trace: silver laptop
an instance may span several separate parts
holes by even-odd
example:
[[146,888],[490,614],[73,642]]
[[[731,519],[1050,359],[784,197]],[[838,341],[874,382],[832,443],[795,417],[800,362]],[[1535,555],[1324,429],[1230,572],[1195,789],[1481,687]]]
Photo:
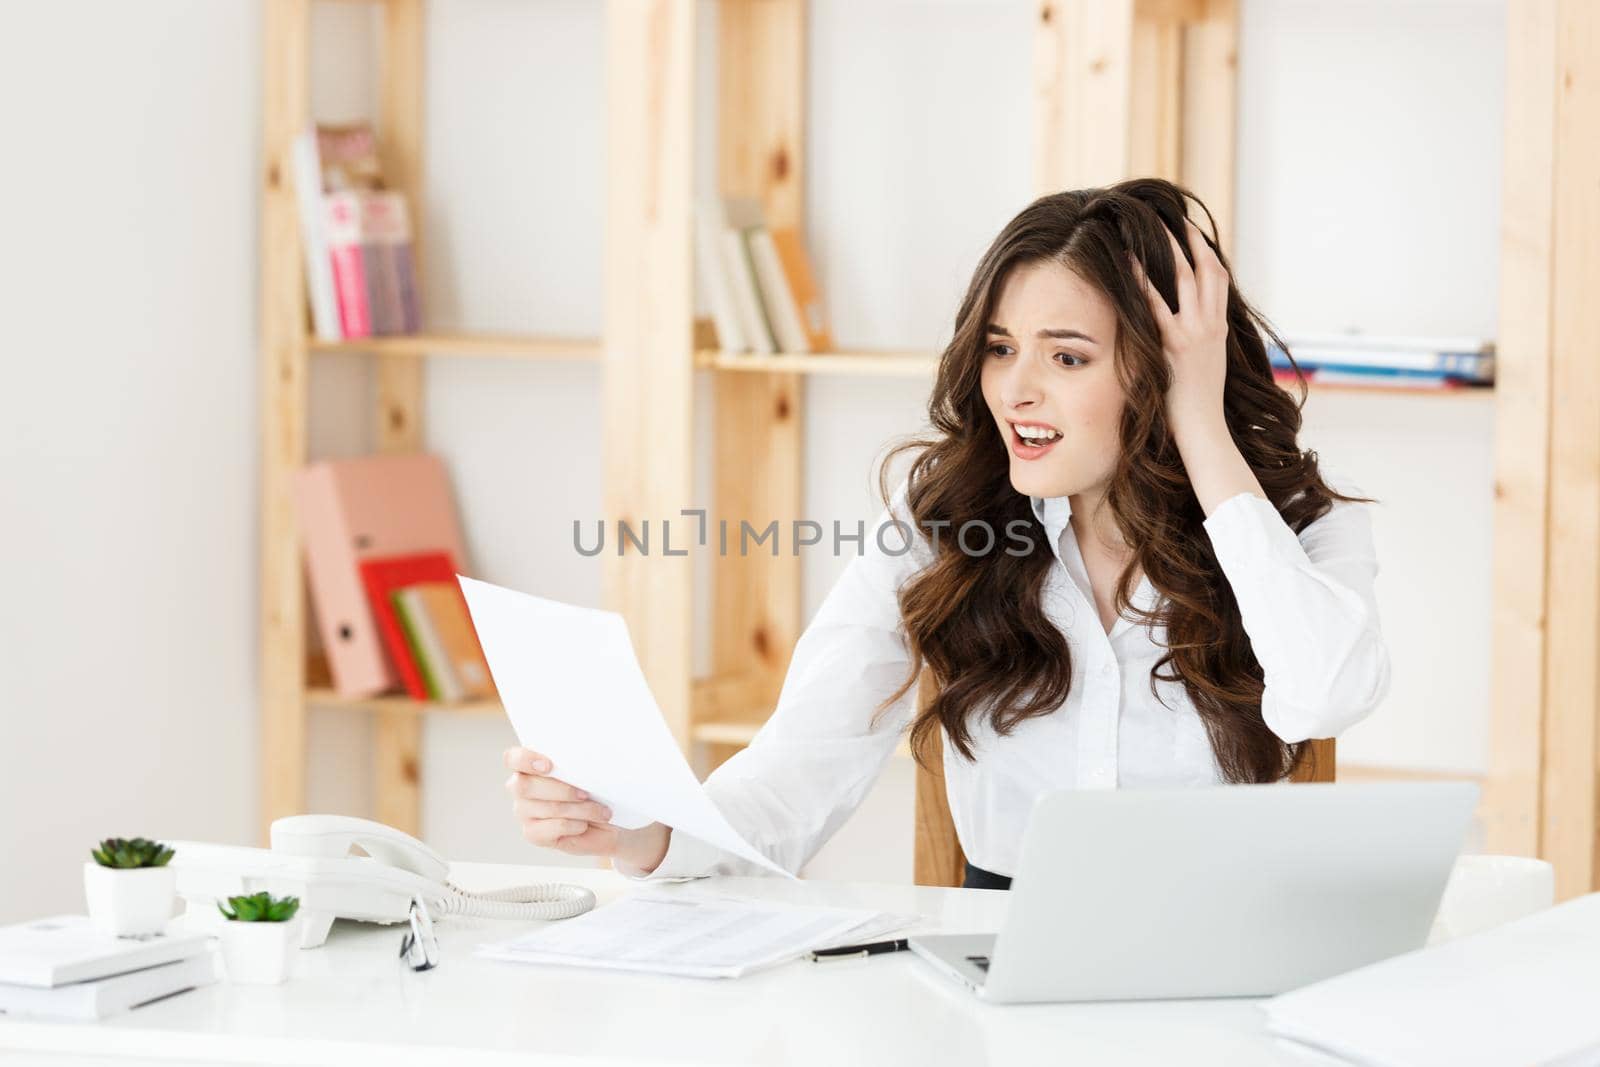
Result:
[[1065,791],[1040,798],[1025,833],[1003,928],[998,934],[927,935],[910,938],[910,950],[991,1002],[1025,1002],[1272,995],[1423,946],[1477,801],[1478,786],[1464,782],[1229,786],[1157,791]]

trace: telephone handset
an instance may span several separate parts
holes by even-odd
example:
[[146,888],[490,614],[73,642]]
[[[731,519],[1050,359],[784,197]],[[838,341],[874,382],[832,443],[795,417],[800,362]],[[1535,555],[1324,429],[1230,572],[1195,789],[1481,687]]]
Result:
[[374,821],[354,817],[330,815],[303,815],[277,819],[270,828],[270,843],[273,851],[291,855],[332,859],[348,859],[356,848],[378,863],[412,873],[429,882],[442,883],[448,880],[448,862],[419,840],[399,830]]
[[188,916],[204,925],[222,920],[213,903],[226,897],[262,891],[300,896],[305,923],[302,947],[322,945],[335,917],[392,924],[407,919],[412,897],[421,897],[435,918],[451,915],[525,920],[569,918],[588,911],[596,904],[593,892],[584,887],[551,883],[474,894],[448,882],[449,864],[428,846],[403,832],[373,821],[347,816],[301,815],[276,820],[272,826],[270,850],[192,842],[173,842],[179,894],[186,902]]

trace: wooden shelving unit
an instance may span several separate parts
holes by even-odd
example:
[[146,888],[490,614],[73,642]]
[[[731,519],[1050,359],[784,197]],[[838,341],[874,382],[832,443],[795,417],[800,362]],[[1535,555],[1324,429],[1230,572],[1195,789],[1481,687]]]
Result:
[[[695,495],[691,477],[692,376],[702,367],[715,372],[714,507],[727,520],[798,513],[801,502],[803,375],[819,374],[931,379],[935,358],[928,352],[845,352],[755,359],[699,349],[695,344],[692,257],[695,4],[675,0],[612,3],[606,13],[608,151],[612,173],[637,178],[610,182],[606,207],[604,332],[601,340],[437,334],[327,343],[306,336],[306,300],[289,156],[292,137],[309,122],[310,0],[268,0],[265,7],[262,347],[263,370],[262,715],[263,823],[302,806],[305,786],[305,722],[309,704],[375,716],[377,817],[415,830],[418,810],[417,752],[421,714],[494,714],[499,704],[433,705],[394,696],[350,701],[306,679],[306,615],[289,487],[293,472],[306,462],[307,374],[310,355],[364,352],[377,362],[379,449],[399,452],[421,448],[422,357],[600,360],[603,377],[606,520],[675,515]],[[1091,3],[1086,0],[1037,0],[1036,185],[1042,191],[1096,184],[1139,171],[1174,177],[1203,194],[1227,233],[1232,213],[1235,0]],[[605,602],[627,616],[640,659],[668,722],[684,745],[741,746],[771,711],[801,626],[800,569],[793,556],[712,560],[715,613],[711,677],[690,677],[691,578],[687,560],[606,557]],[[718,187],[723,194],[759,197],[772,225],[804,225],[805,0],[721,0],[719,15]],[[386,175],[421,206],[423,0],[371,0],[385,9],[379,125]],[[1181,153],[1186,125],[1202,150]]]
[[[605,315],[601,339],[437,334],[330,343],[310,339],[290,154],[291,138],[309,122],[310,0],[265,0],[261,313],[263,434],[261,603],[262,825],[304,807],[307,709],[310,705],[374,716],[376,817],[415,832],[419,817],[418,752],[422,715],[500,715],[499,703],[429,704],[395,696],[350,700],[307,678],[306,609],[290,490],[293,472],[306,463],[307,373],[312,355],[363,352],[377,363],[379,449],[389,452],[422,448],[423,357],[598,361],[602,371],[604,518],[610,523],[672,516],[696,499],[692,455],[696,371],[714,373],[714,515],[731,521],[800,513],[805,375],[931,379],[936,358],[929,352],[856,352],[754,357],[705,350],[696,341],[693,317],[694,84],[697,5],[687,0],[615,0],[606,7],[605,52],[609,168],[604,243]],[[1138,172],[1179,179],[1206,199],[1226,239],[1232,233],[1236,0],[1035,0],[1035,186],[1040,192],[1102,184]],[[712,558],[714,618],[710,677],[691,678],[692,587],[689,559],[606,555],[603,601],[626,616],[640,660],[669,725],[686,749],[698,743],[724,752],[747,743],[774,704],[802,623],[799,561],[792,556]],[[718,12],[718,187],[723,194],[758,197],[773,226],[804,224],[806,0],[721,0]],[[386,175],[421,209],[423,0],[369,0],[385,10],[379,126]]]

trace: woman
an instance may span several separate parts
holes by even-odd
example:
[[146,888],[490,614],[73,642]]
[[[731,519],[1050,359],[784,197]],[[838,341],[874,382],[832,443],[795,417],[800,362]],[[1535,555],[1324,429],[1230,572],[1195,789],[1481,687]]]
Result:
[[[1313,454],[1298,447],[1299,404],[1274,383],[1261,334],[1278,339],[1238,292],[1214,240],[1187,218],[1187,192],[1165,181],[1145,179],[1040,198],[1011,221],[982,258],[964,299],[929,402],[935,439],[924,441],[886,516],[910,537],[868,536],[797,645],[777,709],[752,743],[707,779],[708,793],[751,844],[796,872],[861,802],[909,721],[915,739],[942,729],[947,790],[971,886],[1009,886],[1027,815],[1039,794],[1064,788],[1162,787],[1281,780],[1307,752],[1306,739],[1335,736],[1368,713],[1387,691],[1389,671],[1372,592],[1376,566],[1365,500],[1330,489]],[[625,874],[658,878],[754,872],[757,868],[659,824],[633,831],[609,826],[607,809],[557,778],[547,758],[520,747],[506,752],[515,813],[529,842],[573,853],[612,857]],[[913,690],[926,667],[934,690],[918,712]]]

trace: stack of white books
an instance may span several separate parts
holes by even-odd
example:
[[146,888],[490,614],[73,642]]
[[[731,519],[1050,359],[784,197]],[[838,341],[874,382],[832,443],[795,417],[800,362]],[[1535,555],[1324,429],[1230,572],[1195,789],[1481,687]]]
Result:
[[834,345],[818,285],[802,234],[796,226],[768,226],[758,199],[733,197],[701,204],[696,216],[696,245],[697,267],[712,315],[721,350],[728,353],[789,354],[830,351]]
[[119,938],[98,931],[86,916],[61,916],[0,927],[0,1015],[25,1016],[73,1020],[96,1020],[218,980],[213,938],[203,933],[160,934],[142,938]]

